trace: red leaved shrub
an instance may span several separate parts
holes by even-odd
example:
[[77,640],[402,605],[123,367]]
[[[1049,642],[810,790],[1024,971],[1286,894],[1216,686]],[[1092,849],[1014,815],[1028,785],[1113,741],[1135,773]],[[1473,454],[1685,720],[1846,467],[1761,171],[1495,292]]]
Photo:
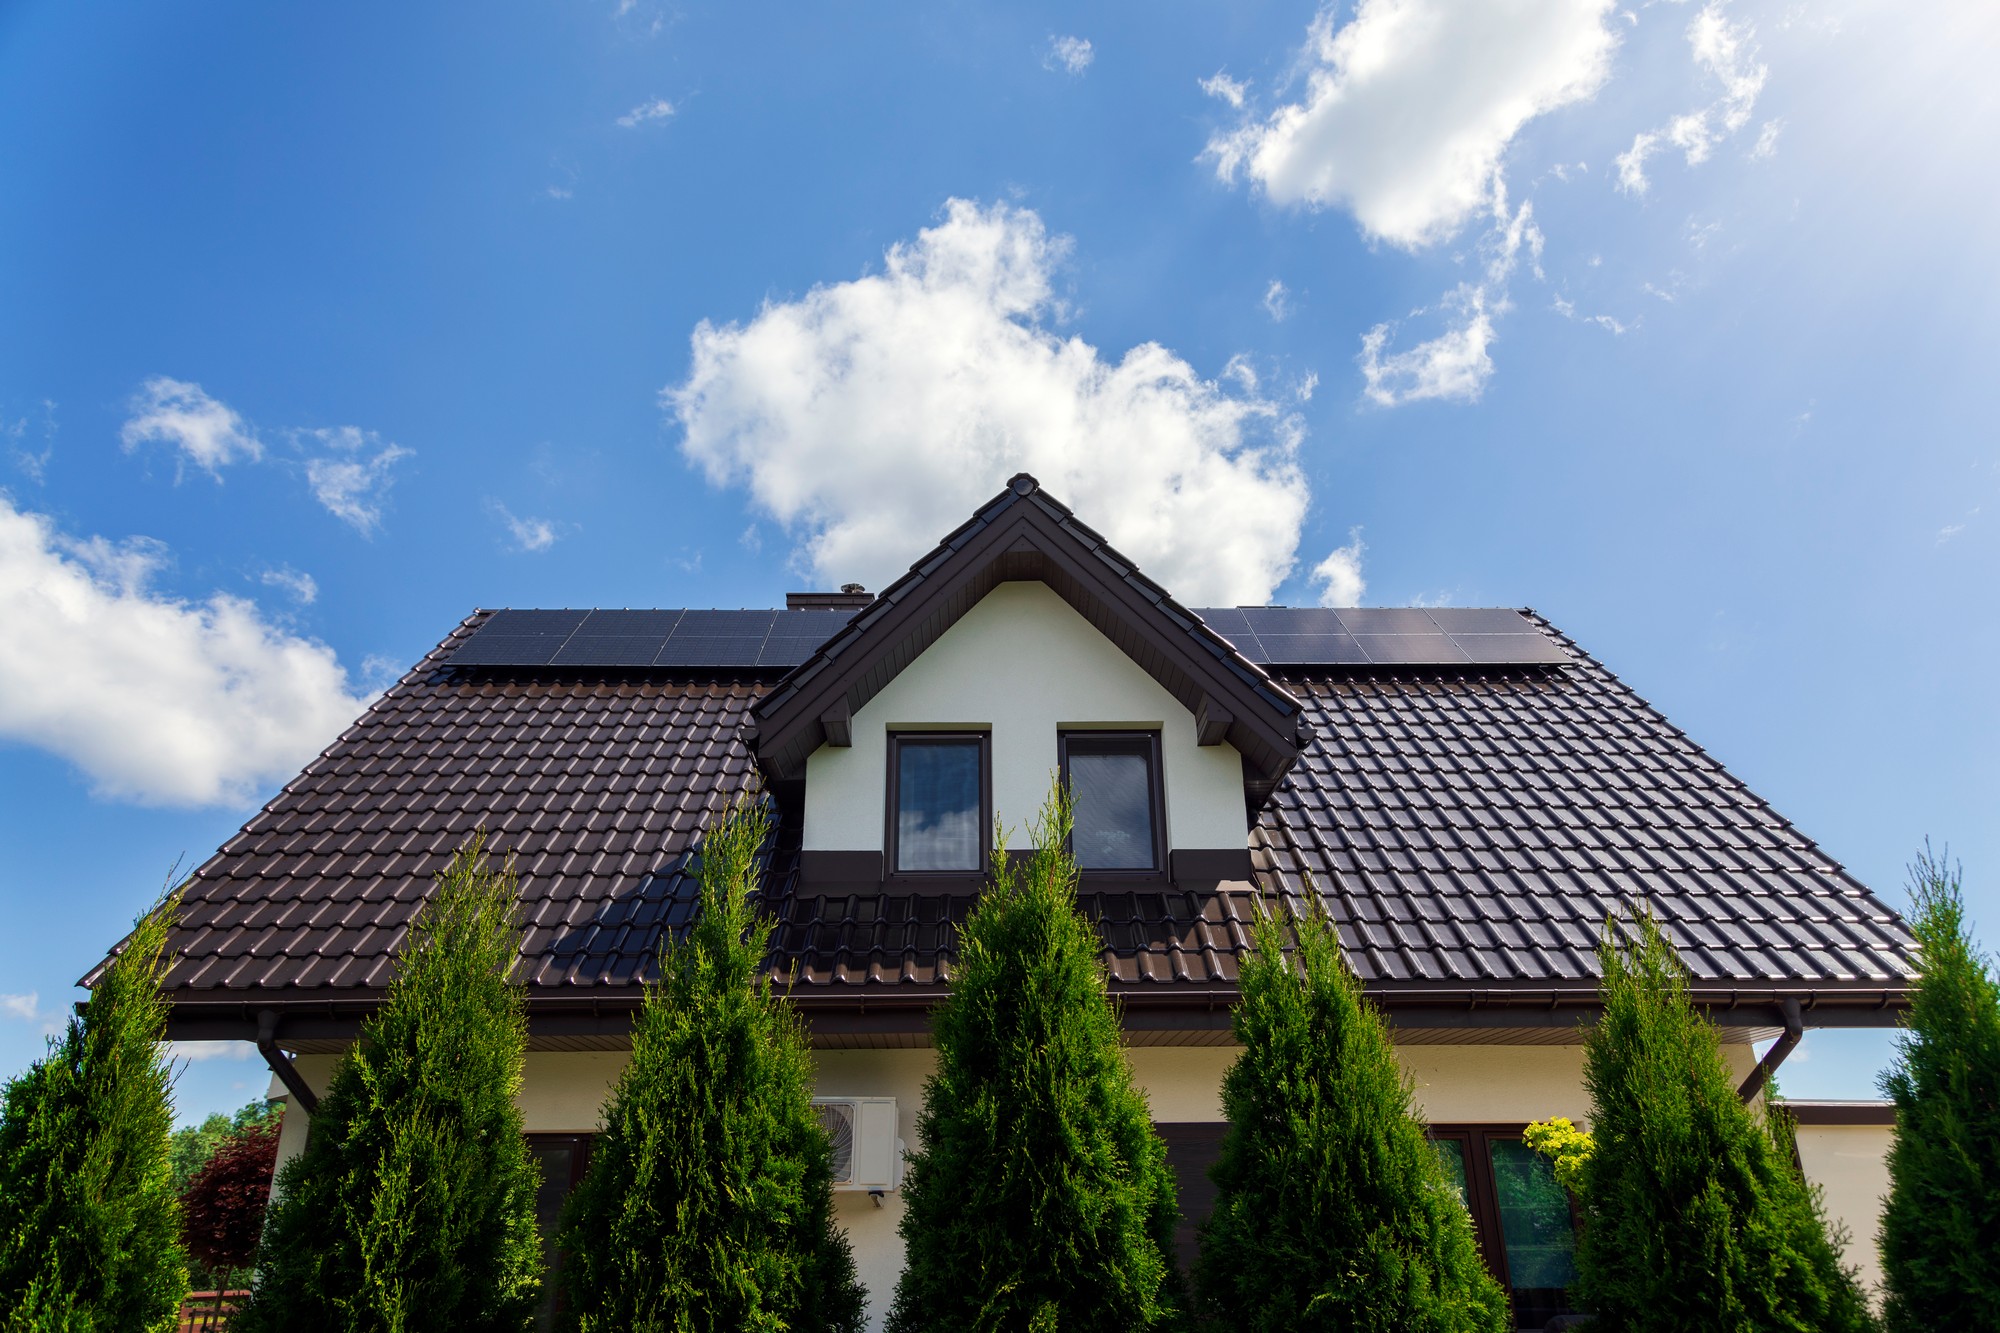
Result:
[[252,1266],[261,1234],[278,1146],[280,1124],[276,1121],[247,1128],[222,1145],[190,1181],[182,1196],[183,1235],[189,1251],[211,1271],[237,1270]]

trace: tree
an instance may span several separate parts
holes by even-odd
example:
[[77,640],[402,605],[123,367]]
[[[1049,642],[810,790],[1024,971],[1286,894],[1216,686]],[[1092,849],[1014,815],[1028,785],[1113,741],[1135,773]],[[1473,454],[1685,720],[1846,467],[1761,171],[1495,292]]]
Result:
[[1693,1008],[1679,960],[1651,916],[1645,916],[1620,941],[1609,924],[1600,945],[1602,1018],[1586,1039],[1585,1082],[1592,1100],[1592,1151],[1580,1170],[1583,1220],[1577,1247],[1578,1294],[1605,1333],[1681,1333],[1690,1329],[1838,1333],[1873,1328],[1872,1316],[1827,1231],[1817,1191],[1805,1183],[1778,1133],[1739,1099],[1721,1052],[1717,1029]]
[[951,993],[932,1016],[937,1059],[918,1124],[922,1148],[911,1157],[903,1187],[906,1261],[887,1326],[891,1333],[957,1333],[961,1330],[1140,1330],[1166,1327],[1179,1317],[1179,1282],[1169,1256],[1178,1212],[1170,1166],[1122,1051],[1118,1018],[1108,996],[1096,930],[1077,911],[1068,801],[1059,789],[1035,821],[1037,848],[1020,868],[996,845],[995,874],[959,933]]
[[187,1248],[217,1288],[226,1287],[253,1265],[266,1214],[281,1128],[278,1118],[254,1120],[222,1144],[196,1174],[182,1193],[182,1232]]
[[364,1022],[359,1044],[342,1057],[314,1118],[305,1150],[282,1169],[259,1257],[259,1273],[251,1303],[231,1326],[239,1330],[343,1331],[518,1330],[528,1326],[538,1292],[541,1257],[534,1217],[537,1176],[514,1101],[521,1084],[526,1031],[520,987],[507,979],[519,952],[514,874],[489,864],[482,834],[461,848],[408,930],[396,975],[379,1010]]
[[648,986],[633,1032],[633,1054],[610,1097],[586,1174],[564,1211],[562,1282],[572,1319],[587,1332],[725,1333],[730,1330],[788,1330],[792,1333],[859,1333],[865,1304],[845,1235],[833,1225],[831,1144],[811,1104],[813,1073],[807,1036],[791,1007],[776,995],[762,964],[773,922],[752,907],[771,827],[762,803],[738,802],[705,832],[700,849],[700,911],[685,940],[663,947],[659,983]]
[[248,1103],[231,1114],[218,1112],[210,1115],[197,1126],[187,1126],[174,1131],[169,1144],[175,1194],[181,1195],[219,1149],[250,1127],[282,1120],[284,1102],[269,1103],[259,1099]]
[[1242,1052],[1224,1078],[1223,1102],[1230,1125],[1212,1174],[1219,1196],[1203,1231],[1197,1277],[1202,1309],[1221,1328],[1249,1330],[1407,1330],[1411,1333],[1505,1333],[1513,1328],[1508,1300],[1479,1257],[1471,1223],[1414,1108],[1412,1082],[1396,1060],[1386,1028],[1342,958],[1333,929],[1321,912],[1294,919],[1295,955],[1285,958],[1283,926],[1268,914],[1256,924],[1233,1024]]
[[1886,1290],[1885,1321],[1894,1333],[1920,1329],[2000,1330],[2000,989],[1989,961],[1976,949],[1966,926],[1959,870],[1927,849],[1910,869],[1918,973],[1897,1063],[1882,1082],[1896,1106],[1896,1130],[1889,1160],[1893,1182],[1880,1230]]
[[189,1284],[169,1161],[171,1069],[161,1046],[167,1016],[159,985],[169,962],[166,943],[178,909],[178,893],[171,893],[140,919],[105,971],[87,1004],[42,1060],[7,1085],[0,1115],[0,1313],[5,1329],[85,1333],[172,1329]]

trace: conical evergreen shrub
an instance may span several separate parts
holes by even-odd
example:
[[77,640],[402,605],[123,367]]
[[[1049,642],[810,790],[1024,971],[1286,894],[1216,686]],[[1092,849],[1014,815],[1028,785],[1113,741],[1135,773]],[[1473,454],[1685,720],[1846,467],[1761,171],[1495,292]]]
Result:
[[1287,960],[1281,923],[1268,914],[1255,926],[1253,951],[1245,961],[1233,1029],[1243,1050],[1223,1081],[1223,1103],[1230,1125],[1212,1175],[1219,1191],[1202,1233],[1197,1283],[1201,1311],[1217,1328],[1262,1333],[1373,1331],[1408,1333],[1512,1333],[1508,1298],[1480,1259],[1469,1216],[1413,1106],[1412,1083],[1395,1059],[1388,1032],[1340,955],[1337,938],[1322,912],[1295,919],[1296,954]]
[[1577,1243],[1578,1297],[1596,1313],[1600,1333],[1678,1333],[1709,1329],[1743,1333],[1843,1333],[1874,1328],[1874,1321],[1827,1231],[1817,1192],[1802,1179],[1783,1140],[1739,1099],[1714,1026],[1694,1009],[1674,949],[1649,915],[1638,920],[1622,943],[1609,927],[1600,945],[1602,1018],[1586,1039],[1585,1080],[1592,1102],[1590,1130],[1595,1146],[1581,1173],[1583,1222]]
[[1169,1258],[1177,1213],[1172,1173],[1121,1048],[1119,1021],[1107,993],[1097,932],[1077,910],[1068,803],[1059,791],[1041,813],[1032,833],[1039,845],[1023,868],[1010,863],[1003,845],[994,849],[995,875],[959,932],[951,993],[932,1016],[937,1059],[919,1120],[920,1151],[911,1158],[903,1186],[906,1262],[887,1325],[891,1333],[1123,1332],[1168,1327],[1180,1316],[1179,1279]]
[[705,832],[700,849],[701,908],[687,938],[663,949],[660,982],[649,986],[633,1034],[633,1053],[611,1096],[587,1172],[564,1212],[562,1281],[570,1316],[585,1333],[727,1333],[737,1330],[786,1330],[790,1333],[859,1333],[864,1302],[845,1235],[833,1223],[831,1146],[811,1104],[813,1073],[807,1036],[791,1007],[777,995],[761,966],[773,922],[752,907],[770,827],[763,805],[740,802]]
[[1893,1333],[1939,1329],[2000,1330],[2000,985],[1967,931],[1959,873],[1927,851],[1910,869],[1919,972],[1896,1065],[1882,1082],[1896,1105],[1896,1132],[1890,1160],[1892,1186],[1880,1231],[1886,1291],[1885,1321]]
[[519,949],[514,875],[489,863],[482,834],[459,851],[408,930],[397,974],[379,1010],[363,1024],[360,1042],[341,1059],[313,1118],[305,1150],[282,1168],[258,1256],[259,1273],[250,1305],[231,1324],[233,1333],[405,1333],[526,1329],[538,1294],[541,1253],[533,1214],[538,1176],[526,1146],[515,1098],[521,1085],[526,1033],[521,988],[509,980]]
[[159,984],[169,963],[165,945],[178,907],[177,895],[171,895],[139,921],[103,975],[80,1017],[73,1017],[46,1057],[6,1085],[0,1117],[0,1327],[11,1333],[149,1333],[173,1330],[189,1283],[170,1159],[172,1073],[161,1045],[167,1015]]

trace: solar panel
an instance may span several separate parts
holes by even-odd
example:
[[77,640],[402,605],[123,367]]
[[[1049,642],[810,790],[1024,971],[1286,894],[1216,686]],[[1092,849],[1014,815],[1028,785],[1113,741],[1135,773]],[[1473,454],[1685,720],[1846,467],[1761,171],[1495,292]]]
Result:
[[663,667],[755,667],[765,640],[765,635],[728,635],[686,636],[678,634],[663,644],[652,665]]
[[1568,655],[1558,643],[1542,633],[1497,634],[1453,634],[1451,639],[1475,662],[1492,664],[1503,663],[1561,663],[1569,660]]
[[1459,664],[1470,662],[1470,657],[1442,633],[1434,631],[1428,634],[1359,634],[1355,637],[1371,663],[1405,665]]
[[505,635],[488,633],[483,629],[453,651],[450,661],[455,665],[546,666],[565,641],[564,635]]
[[579,633],[570,637],[549,664],[559,666],[651,666],[666,640],[660,635],[636,635],[616,636]]
[[788,610],[775,612],[769,631],[774,636],[798,637],[815,636],[821,641],[830,637],[846,625],[852,616],[852,612],[817,610]]
[[684,613],[680,610],[592,610],[576,632],[591,637],[651,637],[660,642],[669,636]]
[[1311,633],[1289,634],[1260,633],[1257,638],[1268,662],[1290,664],[1328,664],[1367,663],[1370,659],[1353,636],[1345,633]]
[[1432,635],[1440,633],[1440,629],[1423,608],[1345,608],[1338,613],[1344,629],[1355,634],[1409,634]]
[[1515,610],[1504,608],[1462,608],[1441,607],[1428,609],[1428,614],[1438,627],[1451,634],[1530,634],[1544,638],[1531,622]]
[[1326,608],[1242,608],[1241,612],[1252,631],[1262,637],[1269,634],[1300,635],[1334,634],[1345,636],[1352,628],[1342,623],[1341,614]]
[[586,610],[526,610],[499,610],[481,627],[480,634],[519,635],[551,634],[566,636],[577,628],[590,612]]
[[826,639],[820,636],[779,635],[774,633],[764,644],[757,665],[764,666],[794,666],[806,660]]
[[775,618],[782,613],[774,610],[691,610],[684,611],[674,630],[675,636],[740,636],[754,634],[760,638],[769,633]]

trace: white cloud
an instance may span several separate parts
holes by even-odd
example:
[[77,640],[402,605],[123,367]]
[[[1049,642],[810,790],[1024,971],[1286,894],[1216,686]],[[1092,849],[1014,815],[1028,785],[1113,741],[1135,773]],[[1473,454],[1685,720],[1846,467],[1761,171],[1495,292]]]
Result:
[[1495,225],[1479,243],[1487,261],[1479,281],[1461,283],[1441,298],[1436,309],[1447,318],[1445,331],[1399,353],[1385,351],[1396,328],[1392,323],[1379,323],[1363,336],[1360,359],[1366,397],[1382,408],[1431,399],[1477,402],[1494,369],[1489,350],[1495,339],[1494,320],[1512,308],[1506,288],[1524,252],[1538,277],[1543,238],[1527,202],[1511,215],[1497,202]]
[[[641,125],[665,120],[675,116],[677,108],[665,98],[656,98],[633,107],[629,112],[617,118],[617,125],[626,128],[635,128]],[[569,197],[566,190],[562,197]]]
[[[1680,149],[1687,165],[1696,167],[1708,159],[1719,142],[1743,129],[1753,117],[1756,102],[1768,78],[1768,67],[1759,61],[1749,25],[1729,22],[1721,0],[1709,0],[1690,23],[1687,34],[1693,60],[1706,76],[1721,86],[1720,96],[1708,106],[1671,117],[1662,128],[1636,134],[1631,149],[1615,158],[1620,191],[1643,197],[1651,185],[1645,170],[1646,159],[1666,144]],[[1767,157],[1774,153],[1781,121],[1766,122],[1750,156]]]
[[1063,71],[1071,75],[1081,75],[1094,61],[1094,48],[1089,40],[1073,36],[1056,36],[1052,35],[1043,62],[1046,69]]
[[1349,543],[1334,550],[1312,570],[1313,581],[1321,585],[1319,605],[1330,607],[1354,607],[1359,605],[1365,593],[1366,586],[1362,571],[1362,561],[1365,545],[1361,538],[1361,531],[1359,527],[1349,530]]
[[9,452],[16,467],[26,476],[38,485],[45,483],[47,468],[53,457],[56,429],[55,410],[56,404],[53,400],[43,399],[42,449],[36,450],[28,448],[25,443],[28,433],[28,420],[24,417],[9,423],[0,422],[0,436],[9,441]]
[[1553,299],[1551,308],[1567,319],[1582,323],[1593,324],[1605,329],[1615,335],[1623,335],[1631,327],[1611,316],[1602,314],[1592,315],[1579,314],[1573,301],[1558,293]]
[[1282,281],[1273,279],[1267,288],[1262,304],[1266,312],[1274,322],[1283,322],[1291,312],[1290,293]]
[[1775,156],[1784,123],[1782,118],[1767,121],[1762,125],[1759,136],[1750,153],[1752,159],[1767,159]]
[[0,1018],[34,1024],[43,1036],[56,1036],[66,1028],[66,1018],[61,1012],[45,1012],[39,1007],[39,992],[29,992],[24,994],[0,994]]
[[0,637],[0,737],[46,750],[82,769],[99,795],[161,806],[242,805],[268,782],[290,777],[365,707],[330,647],[274,628],[248,602],[220,593],[198,604],[154,592],[148,585],[167,557],[158,542],[68,538],[44,515],[21,512],[0,495],[0,619],[10,630]]
[[747,486],[753,504],[801,538],[800,562],[829,586],[855,580],[879,588],[1000,488],[1011,472],[1028,470],[1178,596],[1198,604],[1263,603],[1292,566],[1308,490],[1294,457],[1300,426],[1274,402],[1202,378],[1181,356],[1150,342],[1113,359],[1049,326],[1061,314],[1051,283],[1069,245],[1029,210],[953,199],[939,224],[888,250],[882,271],[766,306],[748,323],[698,326],[688,378],[663,392],[663,402],[685,430],[683,452],[714,484]]
[[500,501],[494,500],[489,504],[508,531],[514,550],[526,553],[539,553],[550,549],[559,537],[554,524],[547,520],[529,517],[517,517]]
[[382,508],[392,484],[391,468],[399,461],[412,455],[412,451],[392,443],[384,443],[375,432],[347,426],[299,432],[298,439],[313,441],[326,452],[306,460],[307,477],[315,498],[330,512],[369,537],[381,526]]
[[302,606],[314,604],[318,595],[317,582],[310,574],[294,569],[288,565],[264,571],[260,579],[262,585],[281,589]]
[[1329,4],[1310,25],[1302,60],[1308,75],[1302,98],[1211,140],[1207,150],[1227,182],[1245,174],[1279,205],[1346,208],[1368,235],[1411,250],[1447,239],[1502,193],[1503,155],[1522,127],[1538,116],[1593,96],[1609,77],[1617,39],[1606,24],[1610,0],[1361,0],[1350,21],[1336,27],[1337,8]]
[[238,461],[256,461],[263,456],[262,444],[236,411],[210,396],[197,384],[157,375],[145,381],[130,403],[131,415],[121,427],[121,440],[127,453],[147,442],[167,443],[220,481],[220,468]]
[[1204,93],[1227,103],[1234,109],[1243,109],[1248,89],[1247,84],[1231,78],[1219,70],[1214,76],[1199,81],[1199,86]]

